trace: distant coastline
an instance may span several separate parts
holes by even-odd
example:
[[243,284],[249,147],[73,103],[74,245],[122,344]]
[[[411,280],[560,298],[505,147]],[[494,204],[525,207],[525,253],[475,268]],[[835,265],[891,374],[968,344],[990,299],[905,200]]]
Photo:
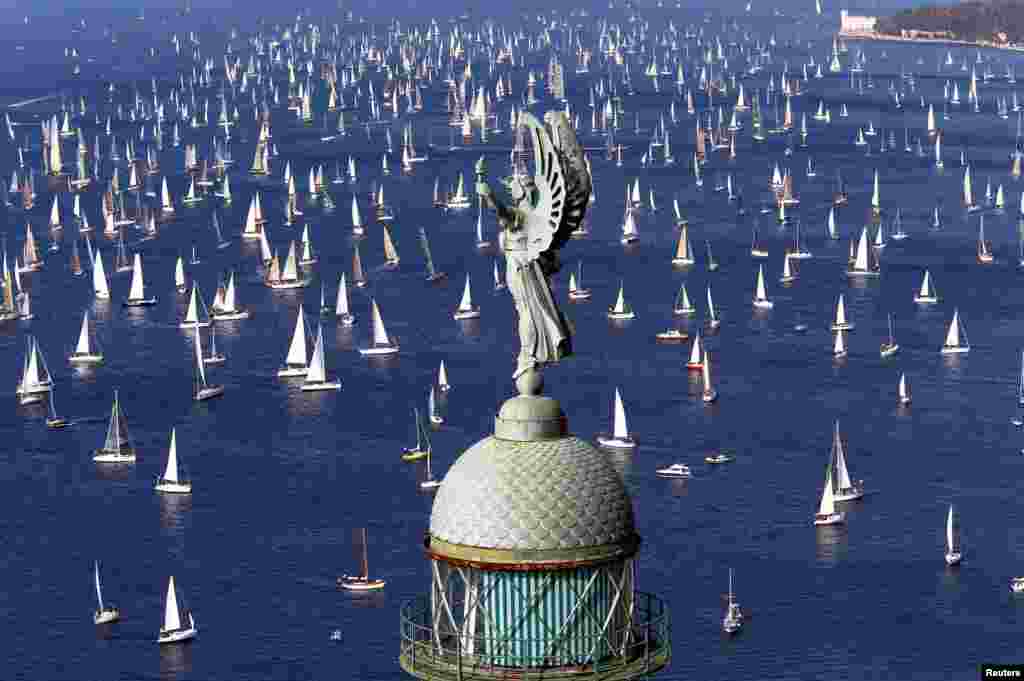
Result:
[[918,36],[912,37],[874,32],[874,33],[859,31],[840,31],[836,34],[840,38],[846,40],[884,41],[917,44],[945,45],[1016,51],[1024,51],[1024,44],[987,42],[965,40],[948,37],[942,38],[922,37]]
[[[994,13],[989,10],[997,5],[982,5],[972,2],[952,7],[925,7],[886,17],[851,15],[845,10],[841,11],[840,27],[837,36],[845,40],[868,40],[940,45],[950,45],[1020,51],[1024,51],[1024,40],[1010,37],[1021,35],[1021,30],[1005,28],[1018,23],[1004,14]],[[1020,22],[1024,26],[1024,15]]]

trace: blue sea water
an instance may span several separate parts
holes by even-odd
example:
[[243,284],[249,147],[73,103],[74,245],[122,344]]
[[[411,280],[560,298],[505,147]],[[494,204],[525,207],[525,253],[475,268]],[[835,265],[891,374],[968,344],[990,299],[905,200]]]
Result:
[[[958,65],[976,50],[952,49],[957,67],[934,74],[944,47],[850,43],[865,52],[875,87],[858,95],[846,74],[810,80],[793,103],[797,118],[823,98],[835,117],[830,127],[811,121],[810,146],[785,159],[782,136],[755,146],[745,129],[734,162],[714,153],[698,190],[689,169],[694,119],[684,114],[671,130],[676,166],[640,168],[646,136],[673,97],[667,80],[658,95],[637,72],[621,141],[629,146],[621,169],[601,157],[602,137],[582,134],[593,160],[597,199],[589,213],[590,237],[566,244],[554,292],[576,329],[574,357],[546,373],[547,393],[559,398],[574,433],[585,438],[609,428],[613,391],[620,387],[639,448],[629,455],[609,453],[632,492],[642,544],[639,587],[661,595],[672,608],[674,655],[665,679],[970,679],[980,661],[1016,661],[1023,606],[1007,587],[1024,560],[1017,478],[1024,469],[1021,432],[1013,427],[1024,311],[1015,211],[1022,187],[1008,175],[1016,121],[996,118],[993,96],[1010,96],[1013,86],[997,79],[982,87],[983,113],[962,106],[943,122],[946,170],[902,150],[903,134],[923,135],[921,95],[938,106],[946,78],[967,82]],[[359,323],[352,331],[324,319],[328,368],[344,385],[338,393],[305,393],[274,375],[284,357],[299,304],[315,313],[322,280],[332,302],[339,275],[351,269],[350,185],[329,186],[338,208],[305,207],[319,261],[308,289],[279,293],[262,286],[257,248],[237,239],[254,184],[246,173],[255,135],[244,109],[231,180],[235,203],[217,209],[235,245],[218,252],[210,226],[211,203],[180,209],[156,241],[128,244],[143,255],[147,284],[159,303],[142,311],[124,310],[129,275],[112,273],[113,244],[99,238],[113,292],[109,302],[94,301],[88,281],[68,274],[69,228],[41,272],[24,276],[37,317],[0,326],[0,368],[10,388],[0,428],[0,612],[8,666],[17,679],[398,679],[398,606],[430,586],[422,539],[432,501],[417,486],[425,471],[398,458],[414,438],[411,409],[424,404],[441,359],[454,386],[443,402],[447,423],[432,436],[440,475],[461,451],[491,431],[496,408],[513,391],[514,313],[507,293],[490,290],[494,254],[474,247],[475,210],[442,213],[428,201],[436,177],[448,184],[485,154],[495,175],[503,170],[511,143],[508,133],[450,152],[442,88],[426,92],[427,111],[412,117],[419,147],[434,142],[431,161],[384,179],[402,263],[396,271],[383,270],[381,232],[374,225],[360,247],[371,285],[350,295]],[[122,42],[112,48],[97,29],[80,37],[84,85],[71,82],[60,36],[6,22],[3,104],[81,89],[93,102],[107,79],[147,85],[154,70],[168,88],[174,66],[166,39],[157,58],[132,60],[147,37],[184,24],[124,23]],[[237,269],[240,299],[253,318],[217,326],[217,343],[229,360],[209,375],[227,388],[225,397],[202,405],[192,402],[192,332],[177,328],[187,301],[173,289],[173,261],[197,243],[203,264],[187,268],[210,302],[220,272]],[[288,158],[303,190],[310,165],[358,159],[363,215],[371,182],[380,179],[381,127],[328,145],[281,110],[274,110],[275,178]],[[708,283],[724,323],[710,338],[720,399],[710,407],[700,401],[700,379],[684,368],[688,346],[656,345],[653,334],[673,324],[671,302],[683,281],[702,312],[680,328],[700,329]],[[848,241],[866,222],[872,173],[878,169],[886,221],[900,207],[910,239],[884,248],[881,278],[861,282],[845,276]],[[776,283],[791,233],[759,210],[775,162],[793,169],[805,244],[814,254],[791,287]],[[848,524],[831,530],[813,527],[834,421],[840,419],[852,473],[868,485],[864,501],[846,505]],[[44,427],[45,407],[17,408],[13,395],[29,333],[37,338],[55,380],[58,410],[76,423],[62,432]],[[974,260],[978,219],[960,209],[959,149],[966,148],[978,192],[988,179],[1007,188],[1007,213],[984,216],[998,259],[989,267]],[[766,20],[757,36],[780,35],[773,64],[743,84],[749,93],[830,48],[827,33]],[[161,647],[155,641],[170,573],[195,615],[201,636],[190,645]],[[140,455],[132,466],[95,465],[115,389]],[[334,577],[353,568],[351,530],[367,526],[371,572],[389,582],[381,594],[354,595],[337,591]],[[637,177],[656,194],[660,210],[639,214],[640,244],[624,249],[619,243],[623,187]],[[390,361],[367,361],[355,349],[367,340],[370,298],[376,299],[402,353]],[[160,497],[151,486],[164,467],[171,427],[195,490],[189,498]],[[64,361],[88,308],[107,361],[95,370],[74,370]],[[758,265],[748,254],[754,221],[771,254],[763,263],[774,310],[759,313],[749,305]],[[682,271],[669,265],[677,234],[669,205],[675,196],[688,220],[700,262]],[[101,561],[107,600],[121,608],[124,621],[100,632],[93,623],[92,561]],[[749,622],[739,638],[724,639],[719,627],[729,567]],[[960,510],[965,558],[958,570],[942,561],[944,518],[950,502]],[[857,327],[848,337],[849,358],[833,361],[829,325],[840,292]],[[897,135],[897,150],[867,157],[851,143],[857,128],[869,122]],[[282,184],[260,186],[277,249],[302,233],[281,224]],[[838,169],[852,193],[839,215],[843,240],[825,240],[824,224]],[[947,359],[938,353],[955,307],[968,331],[971,353]],[[450,319],[468,273],[483,316],[461,325]],[[416,235],[426,227],[444,284],[426,285]],[[714,186],[715,174],[731,172],[749,211],[742,218]],[[183,195],[182,150],[168,147],[160,157],[175,197]],[[43,184],[29,219],[45,253],[50,195]],[[589,132],[586,81],[566,63],[571,101]],[[604,317],[622,282],[637,319],[617,326]],[[567,272],[581,260],[591,302],[566,302]],[[886,89],[902,72],[918,74],[917,90],[896,110]],[[942,302],[922,308],[911,301],[925,268],[931,271]],[[24,238],[25,215],[8,210],[5,237],[12,257]],[[54,99],[11,110],[16,122],[30,123],[57,110]],[[658,480],[653,470],[676,461],[692,465],[693,480]],[[878,357],[891,312],[901,352],[889,360]],[[1008,53],[982,52],[997,75],[1024,60]],[[913,405],[898,409],[894,392],[901,371],[911,380]],[[733,465],[705,466],[703,456],[720,448],[736,452]],[[3,141],[0,177],[14,170],[14,147]],[[83,198],[92,223],[100,225],[96,187]],[[722,266],[712,274],[703,267],[705,239]],[[939,200],[945,223],[933,232],[927,219]],[[185,139],[207,145],[210,132],[185,130]],[[802,176],[809,153],[818,167],[816,179]],[[396,148],[405,114],[390,124]],[[515,71],[512,85],[521,94],[527,74]],[[648,133],[632,135],[633,112]],[[785,45],[795,35],[814,44]]]

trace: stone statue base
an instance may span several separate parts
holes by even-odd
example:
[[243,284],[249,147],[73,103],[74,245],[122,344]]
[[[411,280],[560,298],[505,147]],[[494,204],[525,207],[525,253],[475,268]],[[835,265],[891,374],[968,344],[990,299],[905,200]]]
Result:
[[495,429],[494,434],[497,439],[524,442],[540,441],[563,438],[568,435],[567,418],[561,409],[558,401],[553,398],[539,395],[519,395],[504,402],[495,420]]

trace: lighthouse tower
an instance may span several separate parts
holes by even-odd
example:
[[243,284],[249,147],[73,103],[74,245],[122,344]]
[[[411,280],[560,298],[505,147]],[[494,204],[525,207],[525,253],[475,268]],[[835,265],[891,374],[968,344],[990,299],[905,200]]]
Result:
[[655,673],[668,663],[671,653],[669,610],[658,597],[637,590],[635,561],[641,542],[635,528],[631,499],[618,473],[605,454],[588,443],[569,434],[567,420],[556,399],[528,393],[507,400],[496,417],[494,434],[476,443],[457,459],[438,489],[425,542],[430,572],[430,592],[402,605],[400,666],[411,675],[429,681],[471,681],[550,679],[571,673],[573,679],[634,679]]

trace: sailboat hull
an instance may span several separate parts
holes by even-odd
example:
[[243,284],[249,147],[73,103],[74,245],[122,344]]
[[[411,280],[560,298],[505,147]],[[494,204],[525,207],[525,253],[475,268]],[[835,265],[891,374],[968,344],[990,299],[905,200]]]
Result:
[[301,391],[324,391],[326,390],[337,391],[341,389],[341,383],[334,381],[324,381],[322,382],[310,382],[304,383],[301,387]]
[[99,625],[112,623],[118,621],[120,618],[119,610],[115,608],[105,608],[105,609],[94,612],[94,624]]
[[215,321],[230,321],[247,319],[251,316],[249,310],[239,310],[241,311],[227,312],[214,312],[211,318]]
[[186,329],[191,329],[197,327],[201,327],[205,328],[210,326],[210,321],[202,322],[194,322],[184,321],[179,323],[179,328]]
[[969,346],[943,346],[941,350],[941,354],[961,354],[969,352],[970,349]]
[[836,512],[829,514],[815,514],[814,523],[817,526],[827,526],[845,523],[845,513],[841,512]]
[[957,565],[961,562],[962,556],[960,552],[949,552],[947,551],[944,557],[945,561],[948,566],[953,566]]
[[938,303],[939,299],[935,296],[914,296],[914,302],[920,304],[931,304]]
[[426,457],[427,453],[426,451],[414,449],[406,449],[402,455],[402,460],[408,462],[412,462],[420,460]]
[[[270,281],[266,282],[267,286],[271,288],[271,289],[280,290],[303,288],[308,286],[308,281],[304,280],[296,280],[294,281]],[[356,286],[360,285],[357,281]]]
[[340,588],[352,591],[370,591],[383,589],[386,583],[385,580],[381,580],[377,579],[373,580],[367,579],[360,577],[351,577],[346,575],[337,579],[337,584]]
[[278,370],[277,375],[279,377],[303,377],[308,373],[308,368],[304,366],[299,367],[283,367]]
[[399,353],[399,347],[392,345],[387,346],[374,346],[357,349],[361,355],[368,356],[379,356],[395,354]]
[[476,307],[463,310],[461,309],[452,314],[455,320],[466,320],[479,318],[481,315],[479,308]]
[[99,463],[133,463],[137,460],[134,452],[122,452],[99,449],[94,452],[93,461]]
[[591,291],[588,289],[577,289],[568,293],[568,298],[571,300],[585,300],[591,298]]
[[348,313],[344,314],[338,315],[338,319],[339,323],[343,326],[350,327],[354,325],[356,321],[355,315]]
[[627,312],[616,312],[610,309],[607,315],[610,320],[631,320],[635,318],[635,313],[631,311]]
[[123,307],[134,307],[151,306],[156,304],[157,300],[154,296],[153,298],[139,299],[128,299],[123,302]]
[[217,397],[224,394],[224,387],[220,385],[210,386],[201,389],[195,393],[194,398],[195,401],[203,401]]
[[196,638],[198,631],[193,627],[171,631],[165,631],[161,630],[158,637],[159,644],[167,644],[186,641]]
[[599,445],[605,447],[619,449],[629,449],[637,447],[635,440],[627,436],[622,438],[611,435],[598,435],[596,440]]
[[159,479],[154,487],[155,491],[176,494],[190,494],[192,491],[192,487],[191,483],[185,483],[178,481],[170,481],[163,479]]

